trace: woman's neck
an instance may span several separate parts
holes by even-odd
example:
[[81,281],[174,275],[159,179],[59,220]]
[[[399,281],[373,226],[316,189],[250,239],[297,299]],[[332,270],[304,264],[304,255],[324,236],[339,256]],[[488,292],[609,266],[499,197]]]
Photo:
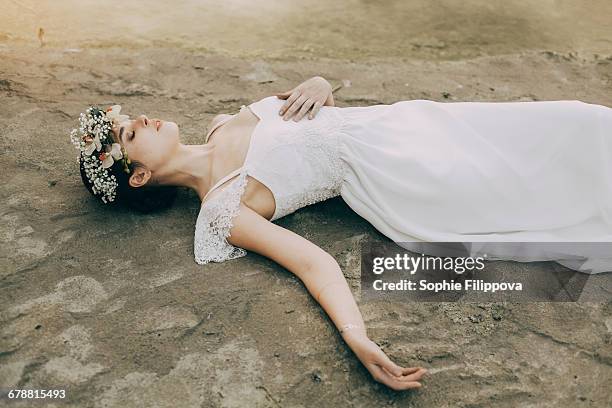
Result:
[[180,144],[171,158],[164,167],[163,169],[158,170],[154,176],[157,185],[170,185],[187,187],[193,189],[202,199],[211,186],[212,179],[212,155],[214,148],[214,144],[194,145],[188,145]]

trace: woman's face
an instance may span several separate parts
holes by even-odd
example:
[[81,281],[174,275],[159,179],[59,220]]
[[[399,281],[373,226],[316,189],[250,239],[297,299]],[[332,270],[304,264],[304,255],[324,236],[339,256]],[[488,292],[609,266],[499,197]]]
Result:
[[121,122],[114,126],[113,131],[116,139],[125,149],[130,160],[139,162],[152,172],[154,172],[164,166],[180,144],[178,125],[173,122],[156,119],[150,119],[145,115],[141,115],[134,119],[128,119]]

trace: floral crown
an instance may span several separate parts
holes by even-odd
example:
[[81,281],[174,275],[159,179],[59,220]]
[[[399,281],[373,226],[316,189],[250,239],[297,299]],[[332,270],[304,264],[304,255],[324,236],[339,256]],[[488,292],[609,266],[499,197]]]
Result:
[[70,137],[73,144],[80,152],[77,161],[82,162],[86,177],[91,183],[94,194],[100,194],[101,200],[105,203],[114,201],[118,184],[116,177],[108,169],[117,161],[122,161],[125,173],[130,173],[129,165],[130,161],[125,150],[119,143],[115,143],[111,134],[114,126],[129,116],[120,114],[121,105],[113,105],[104,111],[98,107],[91,106],[79,116],[80,128],[71,130]]

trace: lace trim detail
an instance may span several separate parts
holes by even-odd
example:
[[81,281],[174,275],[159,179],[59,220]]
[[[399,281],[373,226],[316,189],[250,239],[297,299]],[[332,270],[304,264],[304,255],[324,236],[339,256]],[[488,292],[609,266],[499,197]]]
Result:
[[302,208],[340,195],[340,189],[336,187],[333,187],[315,191],[309,194],[305,194],[299,193],[288,196],[279,211],[282,216],[288,215]]
[[211,262],[221,262],[242,257],[247,254],[246,250],[234,246],[227,242],[233,223],[233,218],[239,214],[240,199],[245,190],[247,182],[247,172],[244,168],[239,174],[236,179],[232,181],[217,194],[208,199],[201,207],[196,223],[196,227],[194,239],[194,249],[195,261],[202,265]]

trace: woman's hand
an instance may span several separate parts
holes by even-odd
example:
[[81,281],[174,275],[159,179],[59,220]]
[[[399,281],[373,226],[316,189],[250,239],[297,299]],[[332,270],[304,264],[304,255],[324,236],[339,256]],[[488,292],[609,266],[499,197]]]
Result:
[[289,120],[295,114],[293,120],[297,122],[312,108],[308,119],[314,118],[321,106],[323,106],[332,92],[331,84],[326,80],[320,76],[316,76],[307,80],[291,90],[275,95],[281,99],[287,99],[286,103],[280,108],[279,115],[283,115],[283,120]]
[[375,380],[382,383],[395,390],[403,390],[422,387],[419,381],[428,370],[421,367],[416,367],[404,368],[394,363],[380,348],[377,344],[364,335],[358,335],[352,338],[348,332],[345,340],[350,347],[359,359],[372,375]]

